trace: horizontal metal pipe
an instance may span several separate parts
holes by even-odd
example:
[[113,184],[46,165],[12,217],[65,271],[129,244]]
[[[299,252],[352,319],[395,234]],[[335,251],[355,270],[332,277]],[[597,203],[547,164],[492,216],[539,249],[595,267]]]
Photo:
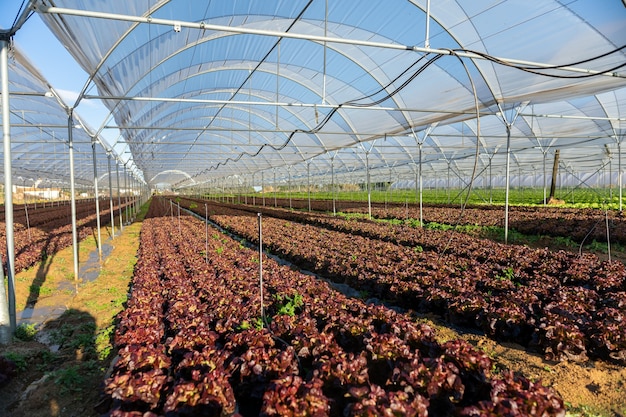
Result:
[[[322,42],[353,45],[370,47],[447,55],[453,55],[474,59],[485,60],[485,57],[469,52],[454,52],[444,49],[421,47],[413,45],[405,45],[394,43],[388,43],[351,39],[287,32],[210,24],[203,22],[190,22],[139,16],[134,16],[47,6],[39,4],[37,8],[38,12],[46,14],[59,14],[116,20],[140,23],[148,23],[157,25],[176,26],[184,27],[193,29],[208,30],[242,34],[248,34]],[[583,68],[567,66],[558,68],[559,70],[578,73],[593,74],[622,78],[626,78],[626,74],[609,73]],[[511,64],[547,68],[552,68],[554,64],[498,57],[493,57],[494,59]]]

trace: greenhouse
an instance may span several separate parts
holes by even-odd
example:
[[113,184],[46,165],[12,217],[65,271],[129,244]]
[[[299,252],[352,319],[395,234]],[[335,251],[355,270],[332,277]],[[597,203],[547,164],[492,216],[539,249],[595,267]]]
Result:
[[[44,307],[53,282],[72,297],[67,312],[108,302],[85,297],[119,258],[133,257],[126,281],[104,284],[99,293],[124,293],[108,320],[96,315],[94,329],[108,334],[106,353],[79,350],[110,372],[93,376],[105,387],[81,396],[84,408],[69,413],[116,416],[267,415],[584,415],[586,405],[598,402],[598,415],[625,415],[626,345],[626,225],[623,214],[626,119],[626,1],[411,0],[364,1],[348,0],[201,1],[167,0],[23,0],[1,12],[11,20],[0,28],[0,86],[3,138],[1,257],[5,282],[0,291],[0,400],[4,382],[23,372],[5,354],[25,327],[59,335],[26,315]],[[514,342],[542,372],[516,368],[493,352]],[[570,392],[558,384],[593,361],[605,374]],[[79,70],[70,94],[44,74],[70,72]],[[29,53],[35,44],[63,49],[64,56],[45,60]],[[59,409],[38,414],[6,396],[16,415],[66,415]],[[78,381],[66,386],[58,368],[48,379],[76,394]],[[421,320],[436,315],[446,331]],[[132,235],[137,247],[119,250]],[[68,260],[61,273],[54,269],[59,259]],[[85,261],[93,267],[95,278],[87,278]],[[441,334],[451,329],[458,333],[444,341]],[[475,347],[494,344],[491,353]],[[473,331],[485,339],[468,341]],[[56,343],[61,352],[73,343]]]

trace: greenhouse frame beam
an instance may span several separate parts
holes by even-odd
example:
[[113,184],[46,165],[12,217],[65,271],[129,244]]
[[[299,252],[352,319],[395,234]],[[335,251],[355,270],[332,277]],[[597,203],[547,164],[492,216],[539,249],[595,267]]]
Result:
[[77,292],[78,287],[79,271],[78,238],[77,230],[76,207],[75,184],[74,150],[73,137],[73,131],[74,127],[73,118],[73,110],[69,108],[68,115],[68,146],[70,177],[70,191],[72,234],[73,263],[75,290]]
[[[332,43],[397,50],[444,55],[453,55],[471,59],[486,60],[487,58],[476,53],[450,50],[389,43],[368,41],[288,32],[209,24],[204,22],[193,22],[138,16],[81,10],[49,6],[41,4],[35,6],[38,12],[44,14],[52,14],[67,15],[142,23],[175,27],[223,32],[266,36],[282,38],[297,39],[322,43]],[[615,72],[606,72],[570,66],[562,66],[560,70],[569,72],[607,76],[619,78],[626,78],[626,73],[622,74]],[[498,61],[516,65],[533,66],[547,69],[552,68],[554,64],[499,57],[491,57]]]
[[99,261],[102,262],[102,242],[101,235],[100,208],[99,201],[100,199],[98,185],[98,173],[97,169],[96,146],[96,142],[95,137],[92,142],[93,173],[94,188],[95,200],[97,236],[97,241]]
[[612,121],[621,122],[626,121],[626,117],[619,117],[597,116],[586,116],[570,115],[548,114],[521,113],[520,116],[525,117],[548,118],[570,119],[579,120],[591,120],[608,121]]
[[47,97],[51,98],[55,96],[50,92],[40,93],[42,92],[22,91],[12,91],[8,94],[10,94],[10,96],[26,96],[43,97]]
[[[371,110],[380,111],[390,111],[420,113],[438,113],[458,115],[476,115],[476,111],[456,111],[440,109],[431,109],[406,107],[372,106],[365,107],[361,106],[337,104],[329,104],[275,101],[254,101],[219,99],[197,99],[175,98],[151,97],[136,96],[132,97],[126,96],[85,95],[85,99],[128,101],[175,103],[206,104],[225,105],[241,105],[248,106],[291,107],[327,109]],[[489,112],[480,113],[481,116],[492,115],[498,115],[498,112]],[[110,126],[105,126],[105,128],[110,128]]]
[[[6,245],[7,251],[6,255],[8,290],[7,297],[0,298],[0,344],[11,344],[13,332],[16,328],[15,272],[15,253],[12,188],[11,141],[10,134],[11,130],[10,117],[9,88],[8,54],[10,37],[0,37],[0,77],[2,97],[1,96],[2,113],[3,135],[4,165],[4,173],[10,173],[4,176],[5,211]],[[4,278],[0,284],[3,288],[0,293],[4,296]]]
[[[31,128],[40,129],[44,128],[57,129],[66,129],[68,125],[64,124],[44,124],[24,123],[14,123],[11,125],[15,127],[26,128]],[[66,142],[60,139],[56,142],[61,142],[65,143]]]
[[121,194],[120,190],[119,171],[119,164],[116,160],[116,170],[117,186],[118,202],[118,206],[120,225],[120,235],[123,231],[123,220],[122,215]]
[[[510,183],[510,167],[511,145],[511,129],[515,122],[521,111],[521,107],[517,107],[511,120],[508,120],[504,111],[502,111],[502,118],[505,125],[507,138],[506,145],[506,164],[505,187],[505,208],[504,231],[504,243],[508,245],[509,219],[509,205]],[[523,104],[525,108],[527,103]]]
[[107,152],[108,177],[109,189],[109,199],[110,211],[111,233],[111,238],[115,240],[115,226],[113,196],[112,187],[111,164],[111,153]]

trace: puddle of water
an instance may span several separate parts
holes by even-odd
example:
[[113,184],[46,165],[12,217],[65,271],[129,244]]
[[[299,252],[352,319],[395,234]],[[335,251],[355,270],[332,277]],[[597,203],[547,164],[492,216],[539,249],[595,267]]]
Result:
[[[88,282],[95,281],[99,276],[101,267],[98,252],[99,251],[95,250],[90,253],[88,258],[83,265],[81,265],[79,272],[79,277],[83,282]],[[113,249],[112,245],[108,243],[103,243],[102,248],[102,259],[105,260],[110,254]]]
[[58,318],[68,309],[64,306],[46,306],[44,307],[36,307],[32,308],[30,307],[26,308],[22,311],[18,312],[17,316],[17,324],[28,323],[41,323]]
[[[50,306],[36,307],[28,307],[21,311],[17,311],[17,324],[28,323],[41,323],[58,318],[68,309],[64,306]],[[90,253],[88,258],[79,270],[79,277],[83,283],[97,280],[100,273],[100,261],[97,249]],[[60,283],[57,289],[61,291],[67,290],[76,291],[76,283],[69,281]],[[111,253],[114,247],[109,243],[103,243],[102,248],[102,259],[105,260]]]

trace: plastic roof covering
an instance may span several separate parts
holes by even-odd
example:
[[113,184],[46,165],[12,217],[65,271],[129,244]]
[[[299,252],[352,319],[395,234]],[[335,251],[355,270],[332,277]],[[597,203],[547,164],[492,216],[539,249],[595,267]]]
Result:
[[[16,47],[10,51],[9,62],[9,80],[12,170],[14,186],[37,187],[70,188],[70,171],[68,129],[68,114],[66,107],[58,95],[40,73]],[[79,189],[92,188],[94,183],[92,140],[88,132],[93,130],[75,113],[73,119],[73,136],[76,184]],[[108,187],[108,158],[105,149],[97,142],[96,149],[96,165],[101,187]],[[120,157],[112,151],[112,170],[115,170],[115,160]],[[117,186],[117,178],[112,175],[114,188]],[[4,182],[4,165],[0,176]],[[106,191],[100,187],[99,192]]]
[[[415,140],[421,141],[424,176],[445,176],[449,168],[460,176],[489,170],[501,175],[505,167],[506,121],[511,124],[512,168],[536,172],[557,147],[570,171],[596,171],[614,157],[626,129],[626,51],[622,48],[626,43],[626,8],[620,1],[490,0],[440,0],[430,2],[429,36],[426,40],[427,1],[298,0],[248,1],[128,0],[124,2],[104,2],[100,0],[32,0],[45,22],[89,74],[128,144],[134,161],[150,184],[166,183],[175,188],[211,184],[221,178],[289,178],[303,181],[308,172],[319,182],[329,181],[330,174],[353,176],[369,165],[373,179],[414,173],[419,151]],[[495,57],[610,72],[613,76],[584,74],[564,68],[536,69],[544,76],[486,59],[430,53],[414,47],[427,45],[438,50],[473,51]],[[238,30],[282,32],[283,37],[232,32]],[[113,19],[79,16],[81,12],[114,13]]]

